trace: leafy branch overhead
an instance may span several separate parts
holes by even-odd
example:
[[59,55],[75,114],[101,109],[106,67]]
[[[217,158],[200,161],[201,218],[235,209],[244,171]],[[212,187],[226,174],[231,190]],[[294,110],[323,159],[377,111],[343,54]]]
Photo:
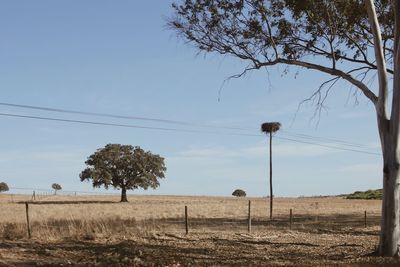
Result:
[[[375,104],[377,100],[377,96],[363,81],[371,70],[377,70],[376,60],[373,54],[373,34],[370,27],[364,1],[320,0],[245,0],[227,1],[187,0],[179,4],[172,4],[176,14],[169,20],[169,26],[185,39],[203,51],[230,55],[248,61],[250,64],[246,70],[258,69],[279,64],[292,65],[320,71],[348,81],[357,88],[371,101]],[[389,66],[393,59],[394,27],[393,10],[390,1],[377,1],[376,8],[377,15],[381,24],[382,38],[385,59]],[[393,70],[388,67],[387,72],[393,75]]]

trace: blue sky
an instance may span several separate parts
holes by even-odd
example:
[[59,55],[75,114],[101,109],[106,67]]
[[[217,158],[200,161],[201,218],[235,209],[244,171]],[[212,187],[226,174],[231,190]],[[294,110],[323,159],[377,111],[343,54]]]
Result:
[[[319,121],[311,120],[315,107],[310,103],[303,106],[293,121],[299,103],[317,89],[318,85],[329,77],[319,73],[293,68],[285,76],[283,66],[265,71],[254,72],[241,79],[231,80],[224,85],[219,102],[219,88],[226,77],[240,72],[246,64],[235,59],[214,54],[204,55],[177,38],[165,25],[167,17],[171,15],[171,1],[160,0],[148,1],[77,1],[12,0],[0,2],[0,72],[1,102],[184,121],[200,125],[242,127],[257,135],[261,123],[267,121],[281,121],[283,131],[275,136],[288,137],[290,132],[343,140],[363,145],[365,151],[380,153],[373,106],[361,95],[356,106],[348,84],[339,82],[326,102],[330,110],[321,114]],[[167,175],[157,190],[132,192],[139,194],[208,195],[230,195],[235,188],[243,188],[251,197],[268,195],[268,159],[267,140],[265,136],[238,136],[225,134],[243,131],[216,130],[222,134],[187,133],[74,124],[4,117],[0,116],[2,137],[0,141],[0,180],[8,183],[10,187],[47,188],[54,182],[60,183],[65,190],[92,191],[90,183],[80,183],[79,174],[85,167],[84,162],[91,153],[108,143],[133,144],[166,157]],[[379,156],[331,149],[275,138],[274,143],[274,189],[276,195],[289,196],[338,194],[381,187],[381,160]],[[179,126],[159,123],[53,113],[0,106],[0,113],[4,113],[160,127],[184,128],[198,130],[204,128]],[[327,140],[317,140],[322,145],[333,145]]]

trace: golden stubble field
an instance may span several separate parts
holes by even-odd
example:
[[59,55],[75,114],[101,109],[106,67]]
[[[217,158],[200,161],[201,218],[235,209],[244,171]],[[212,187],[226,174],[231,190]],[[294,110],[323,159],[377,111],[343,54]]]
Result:
[[[380,264],[387,264],[381,266],[400,266],[399,261],[372,256],[378,242],[380,209],[381,201],[371,200],[348,200],[340,198],[275,198],[274,220],[270,221],[267,217],[269,213],[266,198],[205,197],[187,196],[129,196],[129,203],[118,203],[119,196],[41,196],[29,204],[29,210],[32,238],[28,240],[26,222],[25,201],[31,201],[31,196],[1,194],[0,199],[0,266],[72,265],[77,266],[247,266],[320,266],[324,265],[359,266],[376,266]],[[248,200],[251,200],[252,232],[247,231]],[[184,214],[184,206],[188,206],[189,220],[189,234],[185,235]],[[289,209],[293,211],[293,229],[289,229]],[[364,226],[364,211],[367,211],[367,227]]]

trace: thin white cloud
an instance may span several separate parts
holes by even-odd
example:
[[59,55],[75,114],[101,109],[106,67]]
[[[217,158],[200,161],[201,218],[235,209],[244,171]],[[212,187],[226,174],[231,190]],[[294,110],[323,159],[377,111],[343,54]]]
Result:
[[43,181],[56,176],[60,183],[66,181],[76,178],[84,167],[84,162],[89,154],[89,152],[81,148],[61,147],[44,147],[39,149],[31,148],[27,148],[23,150],[6,151],[0,152],[0,176],[4,179],[8,179],[11,184],[19,184],[25,181],[36,181],[33,183],[31,182],[27,183],[31,186],[39,184]]
[[[286,157],[314,157],[318,156],[331,154],[340,152],[340,150],[337,150],[325,147],[308,144],[292,143],[287,143],[283,144],[278,144],[273,148],[275,156]],[[324,145],[329,145],[327,146],[331,145],[327,143],[325,144],[321,144]]]
[[381,147],[381,146],[380,142],[369,142],[371,143],[366,143],[365,146],[371,149],[379,149],[380,151]]
[[82,149],[78,149],[64,148],[58,147],[60,148],[47,148],[19,150],[8,151],[4,151],[0,153],[0,162],[11,162],[23,160],[26,161],[45,161],[49,163],[52,162],[71,162],[82,161],[82,157],[84,160],[89,155],[88,151]]
[[353,120],[354,119],[358,119],[368,117],[372,114],[369,114],[365,112],[359,112],[355,111],[353,112],[344,112],[339,115],[340,118],[345,119],[349,119]]
[[190,147],[187,149],[183,151],[178,152],[178,157],[188,157],[205,158],[209,158],[234,157],[238,156],[239,151],[238,150],[230,149],[222,147],[214,147],[208,146],[210,147]]
[[[263,158],[267,156],[269,152],[268,144],[265,142],[260,142],[259,144],[247,147],[230,148],[218,146],[208,146],[200,147],[202,146],[191,147],[179,152],[174,156],[169,158],[173,158],[176,160],[179,158],[186,158],[219,159],[256,158]],[[286,143],[278,143],[273,145],[273,154],[279,157],[311,157],[325,155],[340,152],[339,150],[332,149],[314,145],[297,143],[288,142]],[[330,145],[329,142],[323,145]]]
[[353,173],[351,174],[358,173],[368,174],[373,173],[380,173],[382,169],[382,164],[376,163],[362,163],[358,164],[354,164],[345,166],[343,168],[339,169],[339,171],[344,172]]
[[215,181],[221,184],[226,184],[226,186],[239,186],[248,184],[249,182],[254,183],[260,180],[265,173],[265,167],[261,160],[242,160],[236,156],[230,157],[214,157],[211,155],[221,155],[220,151],[216,150],[211,153],[209,157],[202,154],[205,157],[197,157],[197,152],[195,157],[186,157],[182,156],[166,158],[167,172],[167,176],[168,180],[178,179],[183,183],[189,186],[194,186],[202,182],[190,180],[193,175],[194,176],[202,180],[204,185],[209,185]]

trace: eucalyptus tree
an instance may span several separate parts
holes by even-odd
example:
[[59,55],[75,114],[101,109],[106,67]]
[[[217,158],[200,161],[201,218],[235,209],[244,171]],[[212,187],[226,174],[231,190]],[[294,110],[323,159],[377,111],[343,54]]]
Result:
[[273,193],[272,172],[272,138],[273,134],[280,130],[281,124],[278,122],[266,122],[261,125],[261,131],[266,134],[269,135],[269,175],[270,201],[270,218],[272,221],[273,213]]
[[[283,0],[185,0],[173,4],[174,13],[167,23],[183,39],[205,53],[215,53],[232,56],[248,63],[247,67],[236,77],[240,77],[251,71],[279,65],[293,66],[316,71],[333,77],[321,84],[311,98],[316,100],[317,106],[322,108],[329,93],[335,89],[344,90],[333,85],[340,79],[349,83],[349,89],[366,98],[375,108],[383,158],[383,196],[381,229],[379,251],[381,255],[391,256],[399,255],[400,235],[399,196],[400,170],[400,141],[400,78],[399,74],[400,60],[400,0]],[[375,74],[378,78],[378,85],[369,85],[366,81]]]
[[127,197],[127,190],[142,188],[146,190],[149,188],[157,188],[160,184],[158,180],[165,177],[166,168],[164,162],[164,158],[156,154],[153,154],[149,151],[145,151],[138,146],[115,144],[108,144],[103,148],[99,149],[89,157],[85,163],[88,167],[80,173],[80,181],[91,180],[94,188],[103,186],[107,189],[111,186],[117,189],[121,189],[121,202],[128,202]]

